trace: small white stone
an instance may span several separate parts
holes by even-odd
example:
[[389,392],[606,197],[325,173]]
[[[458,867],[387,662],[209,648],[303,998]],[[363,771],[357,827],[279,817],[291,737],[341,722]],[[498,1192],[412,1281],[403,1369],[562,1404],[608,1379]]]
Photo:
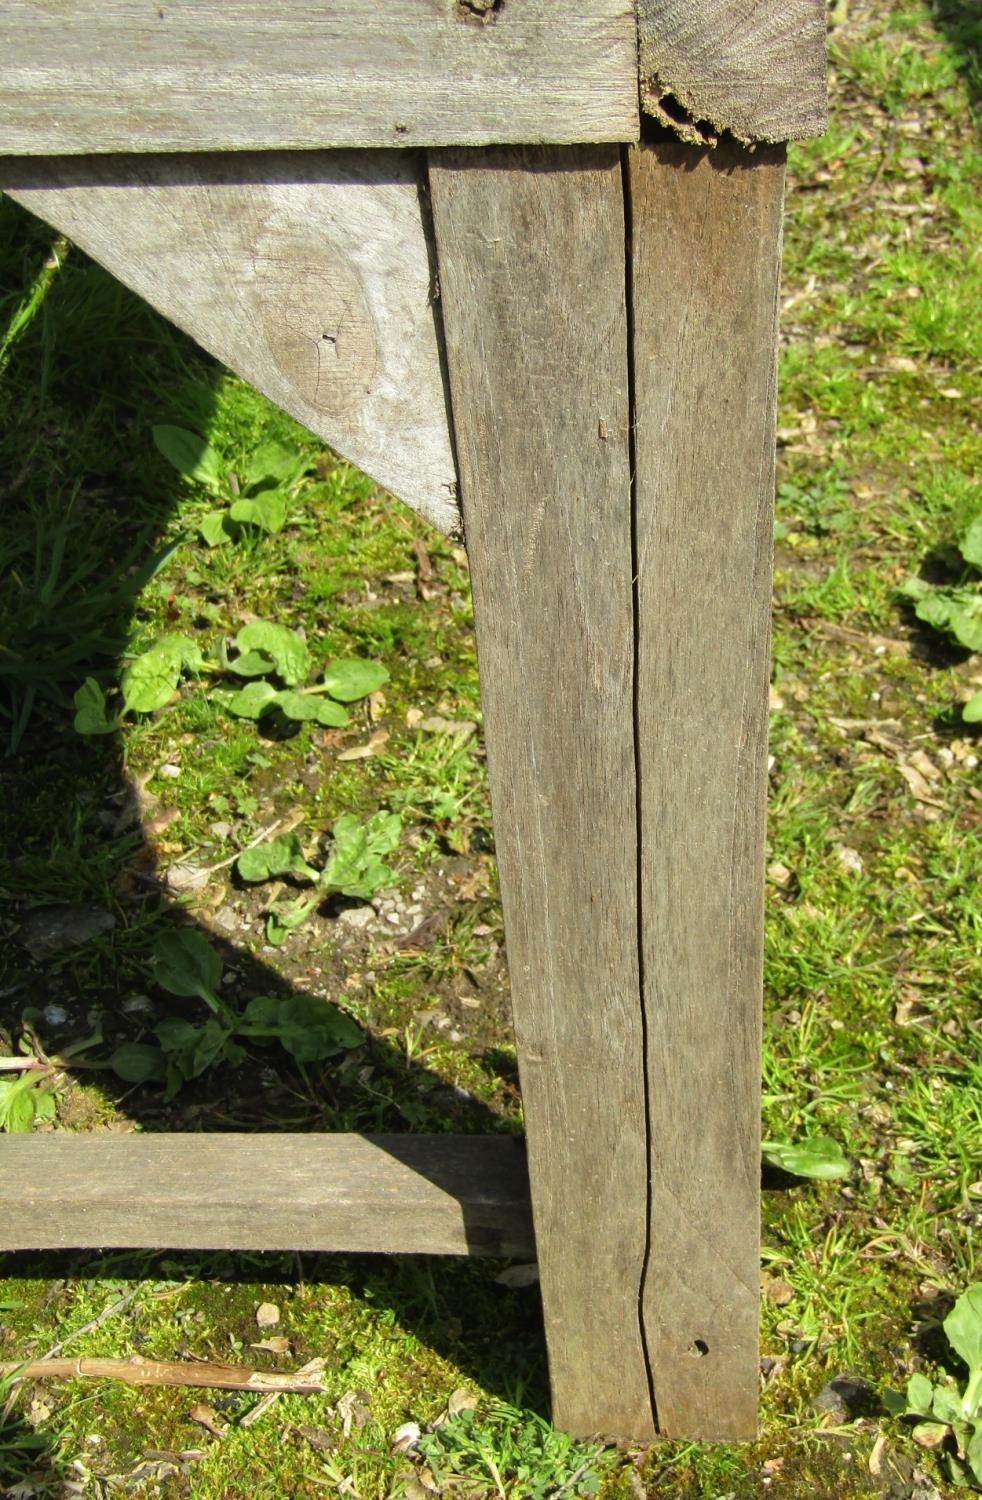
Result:
[[138,993],[127,997],[121,1004],[121,1008],[124,1014],[152,1014],[154,1009],[153,1003],[147,995]]
[[375,920],[375,912],[371,906],[346,908],[340,912],[337,919],[339,923],[353,930],[361,930],[367,928]]

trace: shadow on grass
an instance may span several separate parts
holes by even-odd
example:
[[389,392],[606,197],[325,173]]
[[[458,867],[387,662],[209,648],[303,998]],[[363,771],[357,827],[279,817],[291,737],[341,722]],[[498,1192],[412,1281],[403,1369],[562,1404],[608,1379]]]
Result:
[[931,13],[938,29],[958,56],[960,71],[968,89],[973,111],[980,126],[982,122],[979,111],[982,106],[982,12],[976,0],[929,0]]
[[[5,528],[0,553],[0,696],[11,753],[3,760],[0,859],[0,1051],[14,1049],[28,1007],[47,1050],[60,1053],[102,1018],[104,1055],[117,1043],[139,1038],[147,1015],[125,1009],[127,999],[144,986],[152,940],[166,925],[191,919],[172,902],[158,875],[154,846],[129,819],[134,797],[119,739],[81,740],[72,727],[72,693],[86,675],[112,681],[131,638],[136,588],[162,541],[178,500],[174,478],[153,450],[148,425],[158,419],[208,431],[218,373],[186,340],[76,251],[59,272],[67,247],[53,244],[51,230],[0,199],[0,331],[0,490]],[[164,1261],[177,1275],[232,1282],[276,1280],[342,1284],[384,1306],[474,1379],[508,1399],[526,1385],[524,1399],[541,1408],[547,1398],[537,1293],[495,1288],[492,1269],[461,1261],[372,1257],[100,1254],[16,1254],[3,1258],[7,1277],[146,1278]],[[383,1036],[367,1035],[364,1046],[339,1065],[298,1066],[279,1048],[251,1054],[242,1068],[204,1076],[169,1104],[151,1087],[135,1090],[104,1072],[97,1075],[108,1115],[117,1104],[140,1130],[404,1132],[409,1128],[478,1134],[515,1129],[495,1111],[444,1081]],[[237,1008],[259,994],[286,997],[300,992],[278,971],[209,930],[207,939],[221,954]],[[40,908],[112,919],[73,947],[21,941]],[[154,995],[151,1019],[196,1014],[195,1004]],[[63,1028],[44,1036],[45,1018],[58,1015]],[[98,1116],[70,1120],[75,1129],[103,1123]]]
[[62,1493],[61,1483],[66,1466],[56,1454],[56,1441],[47,1434],[34,1428],[20,1413],[21,1394],[16,1382],[0,1378],[0,1494],[11,1496],[18,1494],[33,1497]]

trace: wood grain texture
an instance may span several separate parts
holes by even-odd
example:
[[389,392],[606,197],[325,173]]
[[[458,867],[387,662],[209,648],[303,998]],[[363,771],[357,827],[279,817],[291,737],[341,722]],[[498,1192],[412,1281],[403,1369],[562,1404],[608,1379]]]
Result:
[[777,142],[823,134],[828,124],[826,73],[826,0],[639,0],[639,57],[642,107],[692,142],[712,131],[729,131],[742,141]]
[[430,173],[455,430],[474,598],[497,856],[501,880],[555,1421],[568,1431],[649,1438],[654,1430],[638,1306],[646,1238],[645,1201],[647,1173],[637,936],[632,670],[631,525],[623,198],[618,153],[602,149],[435,153]]
[[783,147],[748,151],[731,143],[706,151],[674,143],[629,151],[636,409],[636,489],[638,578],[638,719],[643,959],[652,1155],[650,1256],[643,1297],[660,1430],[669,1437],[743,1439],[755,1433],[758,1363],[760,1019],[769,627],[775,435],[775,363],[783,188]]
[[0,159],[0,188],[61,231],[231,368],[443,531],[453,533],[459,524],[455,472],[432,296],[430,253],[421,213],[418,156],[404,151],[209,156]]
[[396,0],[128,0],[5,0],[0,9],[0,152],[22,154],[391,146],[638,139],[636,20],[627,0]]
[[535,1257],[523,1143],[504,1137],[309,1135],[93,1135],[9,1136],[0,1141],[0,1250],[88,1247],[338,1251]]

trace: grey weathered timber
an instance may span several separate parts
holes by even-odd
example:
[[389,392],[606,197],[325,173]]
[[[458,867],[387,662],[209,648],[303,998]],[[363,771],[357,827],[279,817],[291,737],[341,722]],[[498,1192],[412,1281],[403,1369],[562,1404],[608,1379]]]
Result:
[[692,142],[711,132],[729,131],[742,140],[778,142],[822,134],[828,123],[826,72],[826,0],[639,0],[639,57],[642,107]]
[[643,1299],[660,1429],[666,1436],[735,1439],[753,1436],[756,1421],[758,1292],[760,1019],[769,622],[775,433],[775,362],[784,164],[784,147],[748,151],[731,143],[711,151],[670,143],[628,152],[632,219],[638,601],[638,720],[643,978],[652,1159],[650,1252]]
[[601,149],[435,153],[430,172],[453,414],[475,605],[482,693],[555,1421],[569,1431],[649,1438],[654,1430],[638,1303],[645,1253],[647,1159],[637,938],[628,370],[622,181],[617,151]]
[[230,367],[446,533],[457,529],[456,479],[432,297],[431,255],[421,215],[418,155],[412,152],[339,152],[0,160],[0,188],[52,224]]
[[638,132],[636,36],[631,0],[406,0],[109,0],[5,0],[0,9],[0,153],[22,154],[389,146],[636,139]]
[[485,1255],[535,1257],[523,1143],[505,1137],[203,1134],[122,1136],[95,1134],[9,1136],[0,1141],[0,1250],[94,1247],[287,1250]]

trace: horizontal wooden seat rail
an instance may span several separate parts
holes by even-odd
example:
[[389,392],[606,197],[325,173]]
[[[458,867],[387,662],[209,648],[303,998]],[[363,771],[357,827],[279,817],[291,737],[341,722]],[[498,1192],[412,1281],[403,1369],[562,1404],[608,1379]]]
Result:
[[524,1142],[505,1136],[364,1136],[353,1134],[58,1134],[8,1137],[0,1143],[0,1250],[109,1247],[407,1253],[535,1258]]
[[38,156],[124,152],[299,150],[344,147],[418,147],[638,142],[642,109],[694,144],[706,144],[727,130],[744,142],[789,140],[822,132],[826,124],[824,0],[636,0],[452,0],[193,0],[3,0],[0,4],[0,154]]

